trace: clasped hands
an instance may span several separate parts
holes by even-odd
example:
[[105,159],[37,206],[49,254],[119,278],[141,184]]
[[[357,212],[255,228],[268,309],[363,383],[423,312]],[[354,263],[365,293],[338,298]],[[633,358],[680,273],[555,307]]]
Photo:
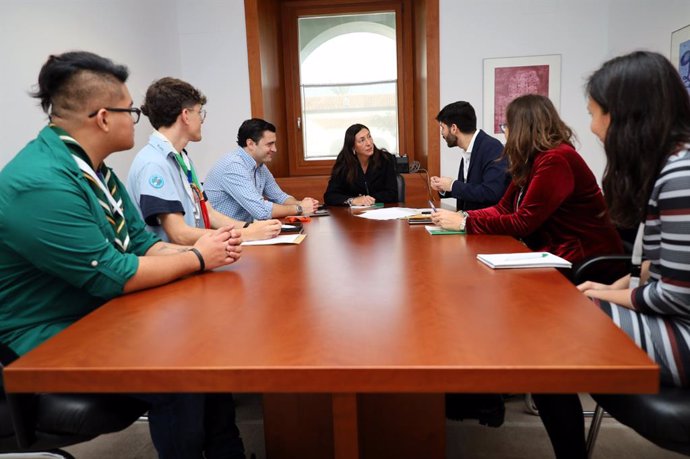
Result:
[[351,202],[351,205],[360,206],[370,206],[376,203],[376,201],[374,197],[367,195],[362,196],[354,197]]
[[440,192],[444,192],[451,191],[453,179],[449,177],[444,177],[432,176],[430,179],[430,185],[433,190]]
[[317,209],[319,205],[319,201],[310,197],[306,197],[299,203],[302,208],[305,215],[314,213]]
[[242,248],[240,245],[242,240],[238,231],[231,226],[224,226],[212,232],[202,235],[193,246],[201,253],[205,263],[205,269],[209,270],[234,263],[241,257]]

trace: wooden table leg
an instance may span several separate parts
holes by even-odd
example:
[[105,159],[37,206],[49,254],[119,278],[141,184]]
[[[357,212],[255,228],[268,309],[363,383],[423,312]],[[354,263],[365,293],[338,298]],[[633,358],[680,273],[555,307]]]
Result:
[[267,458],[272,459],[339,459],[343,458],[374,459],[388,458],[405,459],[439,459],[445,457],[445,423],[443,394],[364,394],[342,393],[338,394],[264,394],[264,423]]
[[332,400],[330,394],[263,394],[264,432],[265,436],[266,454],[268,459],[333,459],[333,445]]
[[334,454],[334,459],[359,459],[359,444],[357,395],[353,393],[332,394]]

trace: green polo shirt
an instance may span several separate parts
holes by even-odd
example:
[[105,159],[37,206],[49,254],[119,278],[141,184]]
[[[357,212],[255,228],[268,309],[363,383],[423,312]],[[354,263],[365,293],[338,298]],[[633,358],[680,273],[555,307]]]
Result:
[[72,157],[71,152],[51,129],[46,126],[0,173],[0,340],[21,355],[112,298],[122,294],[124,285],[138,270],[138,258],[160,239],[145,230],[145,225],[121,182],[116,178],[122,197],[131,242],[127,253],[122,253],[113,245],[114,231],[89,184]]

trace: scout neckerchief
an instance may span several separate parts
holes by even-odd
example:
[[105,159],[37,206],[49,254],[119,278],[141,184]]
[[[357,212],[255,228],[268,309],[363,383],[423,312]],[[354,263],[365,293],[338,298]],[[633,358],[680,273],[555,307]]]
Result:
[[186,150],[182,149],[182,153],[173,153],[174,156],[182,174],[187,178],[188,183],[193,195],[194,202],[200,209],[204,224],[204,228],[209,229],[211,228],[210,221],[206,204],[207,199],[200,186],[194,167],[188,157]]
[[55,126],[49,126],[65,144],[71,152],[73,157],[96,196],[100,205],[104,211],[106,218],[112,226],[115,234],[114,241],[115,247],[123,253],[127,251],[130,241],[124,214],[121,196],[114,174],[102,163],[97,172],[91,167],[90,160],[80,144],[65,131]]

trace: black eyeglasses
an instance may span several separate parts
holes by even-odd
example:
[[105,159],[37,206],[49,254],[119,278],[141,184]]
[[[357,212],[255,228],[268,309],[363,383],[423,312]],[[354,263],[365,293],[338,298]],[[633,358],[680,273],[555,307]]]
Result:
[[[103,107],[102,109],[107,111],[116,112],[125,112],[129,113],[131,117],[134,124],[137,124],[140,118],[141,113],[141,109],[136,107],[122,108]],[[89,118],[96,116],[101,109],[99,109],[88,115]]]

